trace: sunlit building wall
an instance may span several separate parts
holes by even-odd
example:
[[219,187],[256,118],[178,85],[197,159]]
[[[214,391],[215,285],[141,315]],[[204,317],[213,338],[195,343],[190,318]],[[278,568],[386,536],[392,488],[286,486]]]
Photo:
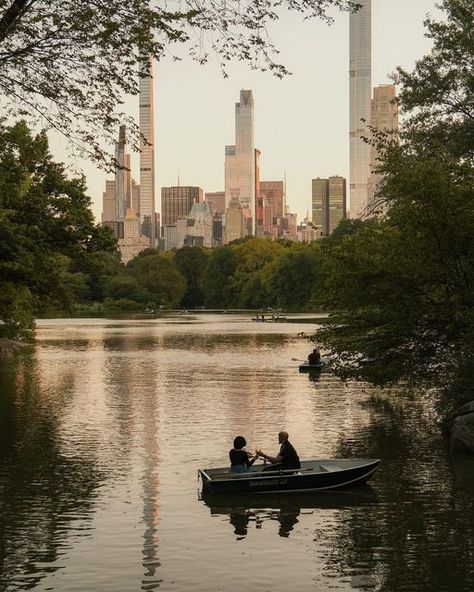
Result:
[[225,211],[225,191],[221,191],[217,192],[205,192],[205,201],[210,207],[214,215],[222,215]]
[[245,217],[240,204],[236,198],[229,203],[226,211],[224,229],[224,243],[226,244],[234,240],[244,237],[245,225]]
[[225,188],[226,210],[229,206],[231,201],[237,200],[240,205],[246,222],[244,226],[244,233],[255,234],[255,170],[254,125],[254,102],[251,90],[240,90],[240,102],[235,104],[235,145],[229,145],[225,147]]
[[283,224],[285,209],[285,185],[284,181],[260,181],[260,197],[264,210],[263,216],[264,226],[264,234],[276,238],[283,236],[284,231]]
[[103,201],[102,216],[102,223],[111,222],[115,220],[116,201],[115,180],[106,180],[105,190],[102,197]]
[[[377,85],[373,90],[373,96],[371,110],[371,126],[376,130],[386,132],[394,132],[398,131],[399,125],[399,109],[396,100],[396,86],[392,84]],[[376,170],[380,163],[379,159],[380,153],[376,145],[371,144],[370,161],[369,196],[369,201],[373,200],[382,177]]]
[[141,234],[141,228],[140,219],[136,212],[128,208],[124,221],[123,238],[119,239],[118,246],[121,254],[122,262],[125,264],[138,255],[142,251],[149,247],[150,245],[148,237]]
[[371,0],[361,0],[362,8],[350,14],[350,68],[349,72],[350,82],[350,216],[356,218],[362,215],[367,206],[368,200],[368,183],[370,171],[370,146],[362,139],[369,136],[368,127],[371,115],[371,94],[372,90],[371,77]]

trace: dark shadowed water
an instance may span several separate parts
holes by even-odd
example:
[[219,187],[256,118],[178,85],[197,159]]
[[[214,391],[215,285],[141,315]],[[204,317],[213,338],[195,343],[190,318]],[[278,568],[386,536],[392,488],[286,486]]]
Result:
[[[474,585],[474,457],[450,457],[436,428],[429,406],[405,395],[372,390],[360,384],[342,384],[328,372],[312,378],[298,372],[294,358],[305,358],[311,347],[294,336],[300,331],[312,332],[314,324],[252,323],[247,317],[230,315],[197,315],[147,321],[61,320],[40,322],[36,349],[0,366],[0,590],[115,591],[309,591],[383,590],[388,592],[473,591]],[[278,451],[276,433],[285,428],[301,457],[366,456],[382,458],[381,466],[368,487],[335,493],[200,500],[197,468],[225,465],[234,435],[245,434],[250,448],[261,447],[270,453]]]

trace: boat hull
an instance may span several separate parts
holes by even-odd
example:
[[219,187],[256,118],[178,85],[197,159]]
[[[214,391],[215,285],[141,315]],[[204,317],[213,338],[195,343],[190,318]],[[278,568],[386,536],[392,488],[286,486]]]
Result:
[[212,477],[205,471],[200,471],[203,484],[203,491],[214,493],[228,493],[251,494],[259,493],[292,492],[296,493],[327,490],[347,487],[367,482],[378,467],[379,460],[365,460],[354,466],[344,466],[327,470],[313,471],[302,466],[301,471],[273,473],[267,475],[261,471],[253,473],[251,472],[233,476],[224,476],[220,478]]
[[311,365],[306,363],[299,366],[299,372],[301,373],[305,373],[320,372],[323,367],[326,364],[322,362],[319,364],[313,364]]

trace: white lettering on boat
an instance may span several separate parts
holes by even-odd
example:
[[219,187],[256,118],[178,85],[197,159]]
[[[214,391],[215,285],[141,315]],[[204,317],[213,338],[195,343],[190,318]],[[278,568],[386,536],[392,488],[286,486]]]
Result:
[[270,486],[273,485],[286,485],[288,481],[287,477],[284,479],[276,479],[268,480],[270,479],[260,480],[250,481],[249,486],[252,487]]

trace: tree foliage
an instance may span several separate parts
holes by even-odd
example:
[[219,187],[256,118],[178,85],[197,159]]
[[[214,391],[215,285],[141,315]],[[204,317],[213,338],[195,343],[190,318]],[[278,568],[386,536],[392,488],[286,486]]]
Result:
[[95,225],[83,178],[68,179],[62,165],[54,162],[49,154],[47,140],[44,132],[33,137],[23,121],[11,127],[0,127],[0,291],[3,295],[0,305],[0,336],[4,334],[13,335],[16,321],[19,335],[27,338],[33,325],[33,314],[52,304],[66,307],[70,304],[73,292],[82,290],[79,286],[84,280],[75,274],[87,271],[99,251],[115,252],[116,243],[108,230]]
[[252,66],[270,70],[281,77],[287,70],[274,60],[276,53],[266,29],[267,23],[278,19],[284,9],[302,13],[306,17],[329,18],[326,11],[331,6],[344,10],[354,9],[355,3],[350,0],[289,0],[281,1],[230,0],[150,2],[146,0],[124,0],[120,2],[103,0],[0,0],[0,95],[7,115],[34,118],[44,127],[62,132],[88,158],[103,160],[103,144],[112,145],[118,124],[126,122],[132,130],[135,148],[140,144],[137,125],[120,110],[125,95],[138,95],[139,75],[148,76],[148,56],[160,59],[166,56],[178,58],[178,46],[182,46],[192,58],[204,64],[212,54],[219,56],[222,67],[232,59],[249,61]]

